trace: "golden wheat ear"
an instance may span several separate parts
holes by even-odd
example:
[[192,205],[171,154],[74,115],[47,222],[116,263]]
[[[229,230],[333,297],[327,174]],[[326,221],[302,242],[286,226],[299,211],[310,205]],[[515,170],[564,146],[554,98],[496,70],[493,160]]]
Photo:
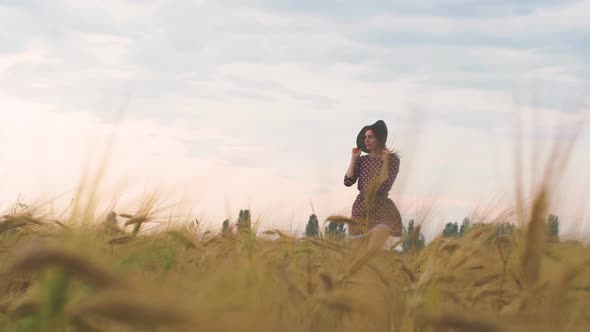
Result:
[[165,305],[156,301],[151,301],[146,298],[140,298],[127,292],[115,291],[108,291],[94,297],[80,304],[74,311],[72,315],[77,318],[98,317],[117,322],[125,325],[134,326],[140,328],[154,329],[156,327],[162,327],[185,326],[191,322],[190,316],[178,307],[173,306],[169,303]]
[[43,270],[52,266],[58,266],[70,273],[78,276],[83,279],[100,288],[115,287],[120,287],[124,286],[124,282],[107,269],[89,261],[87,258],[64,250],[36,244],[21,249],[17,254],[10,271],[13,272],[33,272]]

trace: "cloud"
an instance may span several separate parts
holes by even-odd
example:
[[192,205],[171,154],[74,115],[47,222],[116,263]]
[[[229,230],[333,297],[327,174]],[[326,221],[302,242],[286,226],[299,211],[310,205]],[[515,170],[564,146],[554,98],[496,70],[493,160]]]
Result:
[[[579,35],[578,41],[583,41],[586,21],[579,14],[587,4],[578,2],[555,9],[555,2],[538,3],[531,15],[499,16],[465,20],[444,13],[446,6],[460,5],[465,11],[482,6],[451,1],[442,6],[435,4],[424,5],[430,9],[418,15],[408,16],[403,4],[377,1],[365,7],[374,15],[362,16],[351,23],[330,20],[331,14],[321,15],[310,3],[298,3],[303,9],[310,5],[312,10],[302,10],[299,15],[284,11],[278,17],[273,6],[265,3],[252,7],[210,2],[176,2],[172,4],[153,2],[143,5],[115,6],[110,10],[91,2],[82,5],[63,2],[51,9],[38,2],[17,7],[20,16],[13,23],[20,28],[24,22],[35,22],[27,35],[19,39],[28,41],[29,48],[41,50],[54,60],[54,65],[18,66],[8,71],[13,93],[24,95],[28,85],[19,78],[34,75],[42,78],[55,89],[75,91],[81,107],[88,108],[100,98],[111,97],[126,87],[129,81],[134,81],[134,95],[147,101],[139,105],[142,113],[157,117],[161,112],[160,100],[188,96],[223,99],[235,95],[255,99],[275,98],[271,91],[286,90],[281,83],[263,88],[251,85],[251,80],[236,81],[235,77],[219,74],[229,65],[252,65],[267,71],[273,66],[296,64],[299,70],[314,72],[356,66],[353,78],[375,81],[411,80],[425,88],[437,88],[444,86],[491,88],[505,92],[512,88],[507,82],[555,82],[557,70],[564,94],[576,85],[588,85],[586,55],[575,52],[583,43],[566,38],[554,38],[556,32],[562,32],[568,36]],[[302,93],[291,89],[292,94],[327,107],[336,105],[334,99],[324,99],[321,93]],[[491,7],[510,11],[513,6],[502,2]],[[391,8],[382,14],[378,9],[382,7]],[[353,3],[340,8],[357,8]],[[175,107],[167,112],[182,113]],[[504,40],[512,40],[514,44],[504,45]],[[79,86],[82,81],[93,87]],[[5,44],[11,44],[18,38],[12,38]],[[286,1],[287,8],[296,5]],[[569,47],[562,43],[575,42]]]
[[550,0],[542,1],[521,1],[517,2],[502,0],[479,2],[460,0],[431,1],[411,2],[403,1],[371,0],[360,3],[352,0],[342,1],[330,1],[316,2],[308,0],[299,1],[293,0],[287,0],[271,1],[266,0],[258,2],[266,6],[285,13],[298,13],[313,14],[323,17],[328,17],[340,20],[351,20],[374,16],[378,13],[388,13],[393,12],[411,17],[429,15],[439,15],[462,19],[479,19],[493,17],[506,17],[527,15],[541,8],[553,9],[563,5],[563,1]]

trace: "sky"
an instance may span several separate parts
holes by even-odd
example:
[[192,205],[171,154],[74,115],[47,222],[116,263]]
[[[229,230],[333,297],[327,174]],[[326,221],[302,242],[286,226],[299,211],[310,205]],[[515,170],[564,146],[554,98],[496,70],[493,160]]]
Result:
[[194,216],[210,227],[219,227],[225,218],[235,219],[240,209],[250,208],[255,220],[262,219],[262,228],[276,228],[301,233],[312,211],[322,220],[333,214],[348,215],[358,190],[343,186],[343,178],[360,127],[382,119],[389,125],[388,147],[397,149],[402,156],[399,175],[390,194],[406,220],[424,215],[426,207],[432,207],[429,222],[423,226],[428,239],[440,232],[446,222],[459,221],[477,211],[492,211],[515,203],[515,143],[521,141],[525,189],[534,187],[548,158],[552,142],[568,143],[577,127],[579,132],[560,186],[551,187],[555,194],[551,211],[561,217],[563,234],[589,235],[590,134],[584,122],[590,103],[590,1],[507,1],[429,0],[416,3],[395,0],[337,1],[282,0],[222,1],[0,0],[0,183],[0,207],[8,207],[17,200],[53,204],[71,199],[81,178],[92,179],[104,161],[107,169],[96,187],[103,201],[117,201],[116,210],[131,209],[141,196],[157,190],[170,217]]

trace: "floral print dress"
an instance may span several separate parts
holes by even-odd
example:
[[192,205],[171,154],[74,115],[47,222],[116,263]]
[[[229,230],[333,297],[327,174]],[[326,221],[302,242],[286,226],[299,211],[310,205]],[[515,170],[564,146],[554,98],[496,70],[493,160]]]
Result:
[[353,204],[352,211],[352,219],[358,222],[358,225],[349,225],[350,236],[357,236],[362,235],[377,225],[382,224],[390,228],[393,236],[401,236],[402,232],[402,227],[401,216],[395,204],[388,196],[390,190],[399,172],[400,159],[398,155],[394,153],[388,158],[389,166],[389,175],[386,181],[381,184],[376,191],[375,197],[370,207],[367,201],[367,192],[372,181],[376,181],[380,175],[384,160],[380,157],[373,157],[369,155],[365,155],[358,157],[355,165],[353,177],[344,176],[344,185],[350,187],[358,181],[358,187],[359,193]]

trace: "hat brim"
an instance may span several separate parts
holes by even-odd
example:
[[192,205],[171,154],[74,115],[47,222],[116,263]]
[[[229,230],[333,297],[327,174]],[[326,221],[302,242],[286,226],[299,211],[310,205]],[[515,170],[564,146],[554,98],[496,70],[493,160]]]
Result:
[[358,134],[357,137],[356,141],[357,147],[359,147],[361,150],[362,151],[366,153],[369,153],[368,149],[366,147],[365,142],[364,144],[366,130],[367,131],[370,127],[371,126],[364,126]]

